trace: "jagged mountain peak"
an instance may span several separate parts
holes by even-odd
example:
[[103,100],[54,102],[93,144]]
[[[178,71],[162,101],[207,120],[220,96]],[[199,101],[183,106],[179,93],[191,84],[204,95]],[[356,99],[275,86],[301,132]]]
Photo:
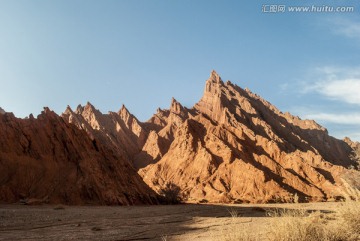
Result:
[[219,74],[214,70],[211,71],[213,72],[211,72],[209,80],[211,80],[211,81],[219,83],[223,81],[222,80]]
[[130,122],[136,122],[137,124],[140,123],[136,117],[130,112],[124,104],[123,104],[121,108],[118,112],[118,114],[123,121],[128,125],[131,125]]
[[119,115],[121,116],[125,116],[125,115],[129,116],[132,115],[125,105],[123,103],[119,111],[118,112]]
[[85,106],[78,105],[76,110],[76,114],[79,114],[85,116],[83,117],[88,116],[86,117],[90,118],[90,116],[95,116],[93,117],[98,118],[102,116],[103,115],[101,111],[98,109],[96,109],[94,105],[93,105],[88,101]]
[[84,108],[83,106],[79,104],[76,109],[76,113],[79,114],[81,114],[83,112]]
[[204,92],[202,97],[199,102],[195,104],[194,109],[205,114],[215,121],[219,121],[223,112],[224,108],[226,105],[226,96],[224,96],[224,88],[226,88],[219,75],[214,71],[210,74],[210,78],[206,82]]
[[162,113],[163,111],[159,106],[156,111],[156,113]]
[[220,89],[220,88],[224,86],[224,84],[220,76],[214,71],[212,71],[209,78],[206,82],[204,93],[204,95],[207,93],[214,94],[212,95],[219,96],[221,92]]
[[48,117],[53,118],[58,118],[59,116],[53,111],[48,107],[44,107],[43,110],[38,117],[39,118],[46,117],[50,118]]
[[185,109],[181,104],[181,103],[177,101],[173,96],[172,98],[170,107],[170,111],[171,113],[180,114],[185,111]]
[[88,100],[86,104],[87,105],[82,106],[81,104],[78,105],[75,112],[78,114],[82,114],[84,112],[98,112],[98,111]]
[[0,114],[5,114],[6,113],[5,110],[0,107]]
[[88,111],[97,112],[101,112],[99,110],[94,107],[94,105],[93,105],[88,101],[84,107],[84,110]]
[[353,141],[348,137],[346,137],[342,140],[345,142],[355,150],[358,148],[360,148],[360,143],[357,141]]
[[66,115],[73,113],[73,110],[72,109],[68,104],[64,112],[62,113],[64,114],[68,114]]

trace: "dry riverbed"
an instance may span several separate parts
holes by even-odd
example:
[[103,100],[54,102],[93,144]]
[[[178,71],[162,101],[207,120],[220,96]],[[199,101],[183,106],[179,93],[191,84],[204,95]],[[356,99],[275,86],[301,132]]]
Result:
[[340,203],[308,203],[306,204],[259,204],[223,205],[198,205],[194,204],[159,206],[132,206],[128,207],[108,206],[48,206],[0,205],[0,240],[210,240],[224,240],[224,236],[236,230],[243,229],[245,233],[255,234],[259,237],[266,238],[268,225],[275,218],[266,216],[266,211],[273,210],[280,208],[293,209],[303,208],[307,210],[320,210],[324,212],[332,212]]

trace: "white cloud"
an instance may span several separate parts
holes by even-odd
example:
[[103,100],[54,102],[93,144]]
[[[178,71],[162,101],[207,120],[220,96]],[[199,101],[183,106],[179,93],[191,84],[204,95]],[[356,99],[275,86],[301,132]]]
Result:
[[315,87],[316,88],[315,90],[323,95],[331,98],[336,100],[340,100],[351,104],[355,104],[360,105],[360,79],[338,79],[340,80],[326,81],[318,82]]
[[281,85],[279,86],[281,91],[286,91],[288,89],[289,85],[289,83],[281,83],[283,84],[279,84]]
[[353,141],[360,141],[360,132],[352,132],[336,131],[332,133],[331,134],[331,135],[339,139],[345,139],[343,138],[348,137]]
[[360,113],[334,113],[320,112],[316,113],[313,109],[301,107],[297,108],[300,116],[305,119],[309,119],[314,120],[322,125],[327,126],[332,126],[330,131],[330,135],[334,136],[337,138],[342,139],[345,137],[350,137],[354,141],[360,141]]
[[323,113],[312,113],[308,114],[304,114],[303,117],[307,119],[313,119],[317,121],[321,121],[329,123],[343,124],[350,125],[359,125],[360,127],[360,113],[350,114],[341,114]]
[[360,105],[360,67],[356,68],[350,68],[328,67],[319,68],[315,71],[319,77],[317,77],[318,80],[313,84],[307,84],[304,91],[305,93],[310,92],[316,92],[322,95],[335,100],[339,100],[347,103],[352,104]]
[[335,100],[344,103],[340,105],[342,109],[340,111],[337,104],[337,112],[331,109],[333,102],[329,102],[325,105],[327,106],[321,105],[316,106],[316,102],[313,107],[298,106],[293,112],[298,114],[303,118],[312,119],[322,124],[332,126],[330,134],[340,138],[347,136],[354,140],[360,141],[360,111],[354,110],[354,107],[360,105],[360,67],[348,67],[326,66],[325,67],[317,68],[310,72],[310,76],[313,81],[311,82],[302,82],[298,90],[303,94],[316,93],[331,100]]
[[338,18],[336,19],[332,19],[331,22],[332,22],[332,26],[335,26],[335,30],[334,28],[335,33],[343,35],[350,38],[356,38],[360,39],[360,22],[357,22],[353,20],[342,18]]
[[360,132],[357,133],[349,133],[348,136],[349,137],[353,140],[351,141],[357,141],[355,140],[360,141]]

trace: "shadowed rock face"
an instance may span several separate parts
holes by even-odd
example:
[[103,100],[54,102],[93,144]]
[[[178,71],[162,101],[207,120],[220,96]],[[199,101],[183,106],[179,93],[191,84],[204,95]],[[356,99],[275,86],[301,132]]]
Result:
[[123,205],[144,204],[157,204],[157,195],[147,186],[129,163],[115,152],[105,147],[97,140],[89,138],[85,131],[80,130],[75,126],[67,123],[60,117],[47,108],[35,119],[32,115],[27,119],[19,119],[10,114],[0,114],[0,202],[17,202],[22,198],[29,202],[79,204],[104,204],[108,205],[117,204]]
[[5,114],[5,110],[0,107],[0,114]]
[[353,150],[348,143],[329,136],[326,129],[311,120],[303,120],[288,113],[283,113],[262,98],[229,82],[224,83],[214,70],[206,82],[203,98],[191,109],[186,108],[173,98],[168,110],[159,109],[147,122],[141,123],[124,107],[117,113],[102,114],[90,105],[80,107],[74,112],[68,109],[63,115],[65,120],[85,130],[94,139],[98,140],[128,160],[135,167],[148,185],[157,191],[166,187],[171,183],[180,188],[181,195],[192,201],[227,202],[257,202],[290,201],[295,193],[303,200],[322,200],[339,194],[340,175],[346,167],[354,164],[349,157]]
[[104,144],[110,149],[111,149],[123,158],[127,160],[131,159],[141,151],[141,147],[145,144],[147,134],[139,121],[123,106],[117,113],[113,112],[109,112],[108,114],[103,114],[88,102],[86,106],[78,106],[75,112],[69,106],[62,115],[66,122],[76,125],[79,129],[83,129],[87,132],[91,139],[95,139]]

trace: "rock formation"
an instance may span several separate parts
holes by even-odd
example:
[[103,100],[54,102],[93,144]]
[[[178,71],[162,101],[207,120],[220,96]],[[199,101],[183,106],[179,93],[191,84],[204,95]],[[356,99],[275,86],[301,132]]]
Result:
[[[125,205],[140,204],[152,204],[157,203],[157,195],[147,186],[129,163],[115,152],[110,150],[95,139],[90,139],[86,132],[71,124],[67,124],[63,119],[47,108],[35,119],[32,115],[27,119],[19,119],[9,113],[0,115],[0,202],[17,202],[21,199],[28,203],[36,202],[47,203],[86,204],[104,204],[108,205],[115,204]],[[95,122],[96,115],[88,117]]]
[[5,110],[0,107],[0,114],[5,114]]
[[[338,186],[341,182],[339,176],[343,168],[353,164],[349,157],[351,150],[349,145],[328,135],[327,130],[313,121],[300,119],[289,114],[281,112],[268,102],[248,90],[244,90],[228,81],[224,83],[216,72],[212,72],[210,77],[206,82],[204,94],[200,101],[190,110],[182,108],[176,108],[183,118],[172,120],[168,111],[162,111],[161,115],[157,114],[148,121],[156,126],[159,134],[167,132],[172,143],[164,156],[157,162],[139,170],[146,183],[156,190],[164,188],[168,183],[172,183],[180,187],[183,197],[190,201],[229,202],[263,202],[290,201],[296,193],[303,200],[322,200],[337,195]],[[170,133],[168,126],[174,127]]]
[[206,82],[204,94],[200,101],[191,109],[186,108],[173,98],[168,110],[159,109],[147,122],[141,123],[124,107],[117,113],[102,114],[89,104],[84,107],[78,107],[77,111],[66,110],[63,116],[67,121],[87,131],[91,137],[100,140],[112,149],[122,153],[139,172],[147,184],[158,192],[171,184],[180,188],[182,196],[190,201],[229,202],[261,202],[290,201],[296,193],[303,200],[323,200],[338,195],[338,188],[341,182],[339,177],[343,170],[354,164],[350,157],[352,149],[348,143],[329,136],[326,129],[311,120],[303,120],[288,113],[283,113],[271,104],[249,90],[241,88],[229,82],[224,83],[219,75],[214,70]]
[[105,144],[125,159],[132,157],[140,151],[145,142],[145,132],[140,122],[129,112],[124,105],[117,113],[113,112],[109,112],[108,114],[103,114],[88,102],[85,106],[78,106],[75,112],[68,106],[62,116],[67,122],[75,125],[80,129],[85,130],[89,135],[91,139],[96,139],[100,142]]
[[[190,202],[290,202],[296,194],[301,201],[320,201],[338,197],[341,193],[343,172],[357,165],[352,156],[356,145],[349,140],[339,140],[329,136],[327,130],[312,120],[303,120],[288,113],[283,113],[274,106],[249,90],[240,88],[229,81],[224,82],[214,70],[206,82],[203,97],[191,108],[186,108],[173,98],[168,109],[160,109],[146,122],[141,122],[124,106],[117,112],[102,113],[89,103],[84,106],[79,105],[74,111],[68,106],[61,118],[48,109],[35,120],[32,116],[24,121],[9,114],[0,115],[0,172],[5,173],[0,180],[0,200],[16,200],[21,197],[45,197],[52,202],[84,203],[91,202],[106,204],[115,204],[152,203],[156,202],[156,195],[148,186],[159,193],[164,193],[164,189],[174,186],[182,198]],[[353,169],[352,174],[357,178],[360,173]]]

